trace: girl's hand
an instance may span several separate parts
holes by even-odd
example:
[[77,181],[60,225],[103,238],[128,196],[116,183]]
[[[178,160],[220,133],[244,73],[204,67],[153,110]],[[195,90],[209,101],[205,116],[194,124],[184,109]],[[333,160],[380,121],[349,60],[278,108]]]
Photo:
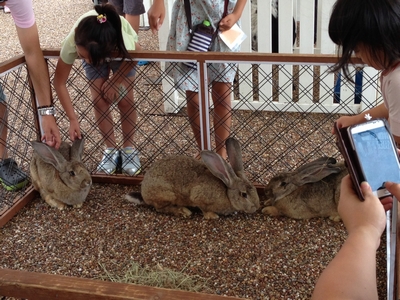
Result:
[[109,103],[112,103],[117,99],[119,91],[118,90],[119,83],[113,81],[112,78],[110,78],[104,82],[101,88],[102,95],[105,100]]
[[162,0],[155,0],[155,1],[148,11],[148,18],[149,24],[153,34],[157,34],[158,31],[162,25],[165,17],[165,8],[164,1]]
[[69,134],[71,141],[74,141],[76,139],[80,139],[82,138],[80,129],[79,124],[77,120],[72,120],[71,122],[70,120]]
[[[347,127],[351,125],[357,124],[358,123],[357,116],[341,116],[336,122],[339,128]],[[334,130],[332,127],[332,132],[334,135]]]
[[237,22],[239,18],[235,13],[230,13],[232,14],[229,14],[220,21],[219,26],[219,30],[224,31],[228,30]]

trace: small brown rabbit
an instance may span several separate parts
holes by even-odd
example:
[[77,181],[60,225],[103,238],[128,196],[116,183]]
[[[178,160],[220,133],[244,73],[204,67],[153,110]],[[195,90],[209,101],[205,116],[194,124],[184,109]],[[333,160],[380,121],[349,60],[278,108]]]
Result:
[[194,158],[186,156],[171,156],[155,162],[145,175],[141,185],[141,200],[136,193],[131,193],[126,196],[128,200],[139,204],[143,202],[156,208],[157,212],[170,213],[187,217],[193,213],[186,207],[197,207],[201,209],[205,219],[218,219],[218,214],[227,215],[239,210],[248,213],[254,213],[259,207],[259,198],[256,189],[246,177],[244,173],[240,145],[238,141],[233,138],[227,138],[226,145],[230,165],[219,155],[211,151],[201,151],[202,162]]
[[265,194],[270,205],[262,209],[262,213],[272,216],[285,216],[297,219],[305,219],[317,217],[328,217],[332,220],[336,221],[340,221],[340,217],[337,211],[337,206],[339,199],[341,179],[348,173],[344,163],[336,163],[336,159],[327,157],[323,157],[299,167],[292,172],[281,173],[272,178],[265,188]]
[[61,210],[67,205],[71,205],[75,207],[81,207],[87,196],[90,190],[92,182],[90,174],[81,160],[84,142],[83,139],[76,139],[71,146],[67,142],[62,142],[60,148],[57,150],[41,142],[33,141],[31,143],[34,150],[30,165],[30,172],[33,185],[36,190],[40,192],[41,198],[45,200],[50,206],[55,207]]

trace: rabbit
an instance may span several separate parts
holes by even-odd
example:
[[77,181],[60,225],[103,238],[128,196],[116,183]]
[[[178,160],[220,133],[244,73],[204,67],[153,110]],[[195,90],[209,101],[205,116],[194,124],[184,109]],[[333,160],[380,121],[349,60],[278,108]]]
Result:
[[40,192],[41,198],[45,200],[50,206],[63,210],[68,204],[78,208],[82,206],[90,190],[92,183],[91,175],[90,174],[81,160],[83,150],[84,138],[76,139],[71,146],[63,140],[59,149],[57,150],[41,142],[33,141],[31,143],[34,150],[30,164],[30,172],[33,185],[35,189]]
[[243,211],[247,213],[254,213],[260,206],[257,190],[244,174],[240,144],[235,138],[228,138],[225,143],[227,150],[230,165],[219,155],[212,151],[205,150],[200,152],[202,161],[188,156],[169,156],[154,163],[144,176],[141,186],[141,194],[131,193],[125,196],[130,201],[139,204],[145,203],[154,207],[159,212],[189,217],[192,213],[187,207],[196,207],[200,208],[205,219],[215,219],[222,215],[227,215],[237,211]]
[[337,206],[339,199],[341,179],[348,173],[344,162],[336,163],[336,159],[327,157],[323,157],[299,167],[292,172],[281,173],[272,178],[264,189],[267,198],[270,205],[263,208],[262,213],[272,216],[280,216],[282,215],[296,219],[307,219],[317,217],[328,217],[335,222],[341,220],[337,210]]

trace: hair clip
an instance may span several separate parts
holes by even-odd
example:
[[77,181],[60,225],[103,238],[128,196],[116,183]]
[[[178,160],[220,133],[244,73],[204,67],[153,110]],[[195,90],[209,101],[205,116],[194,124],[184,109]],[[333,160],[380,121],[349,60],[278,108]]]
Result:
[[106,22],[107,20],[106,15],[100,14],[97,16],[97,21],[101,24]]

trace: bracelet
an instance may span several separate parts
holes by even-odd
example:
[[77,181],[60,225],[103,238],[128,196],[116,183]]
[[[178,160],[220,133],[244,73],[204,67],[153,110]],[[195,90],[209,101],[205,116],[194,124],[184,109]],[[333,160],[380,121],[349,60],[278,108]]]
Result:
[[43,107],[45,106],[41,107],[40,107],[36,110],[38,110],[38,114],[41,116],[48,116],[50,115],[55,117],[56,115],[56,109],[52,106]]

